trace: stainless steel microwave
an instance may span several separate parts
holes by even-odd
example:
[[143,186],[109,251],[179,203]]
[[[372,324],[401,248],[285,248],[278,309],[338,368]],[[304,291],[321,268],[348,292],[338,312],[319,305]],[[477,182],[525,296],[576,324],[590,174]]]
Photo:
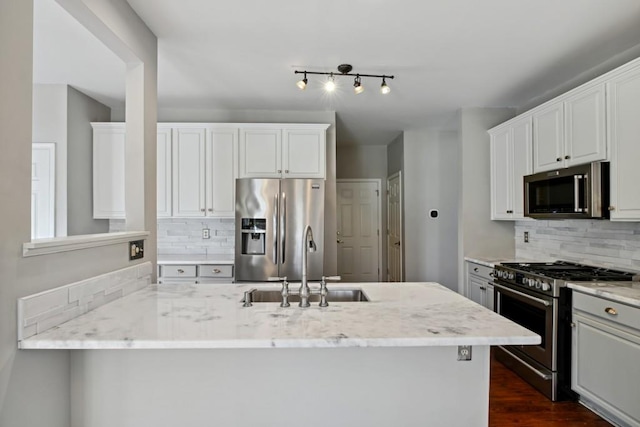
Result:
[[557,170],[538,173],[524,177],[524,204],[525,216],[538,219],[603,219],[609,217],[609,162],[596,162],[588,164]]

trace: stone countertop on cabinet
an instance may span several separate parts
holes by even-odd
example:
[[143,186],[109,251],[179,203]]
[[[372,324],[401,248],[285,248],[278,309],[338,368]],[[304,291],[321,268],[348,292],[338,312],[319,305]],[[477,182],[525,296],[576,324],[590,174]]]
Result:
[[219,264],[234,265],[234,255],[225,254],[195,255],[181,254],[179,255],[158,255],[157,262],[160,265],[198,264]]
[[580,282],[568,283],[567,286],[573,290],[607,299],[640,308],[640,282],[636,281],[623,281],[621,282]]
[[504,258],[497,258],[470,256],[465,256],[464,259],[466,261],[482,265],[487,267],[494,268],[496,264],[499,264],[503,262],[516,262],[512,259]]
[[243,308],[241,300],[245,291],[255,287],[261,289],[280,289],[275,283],[250,285],[226,284],[212,286],[187,284],[168,287],[152,285],[20,342],[19,347],[25,349],[116,349],[120,348],[175,349],[357,347],[410,347],[470,345],[536,344],[541,341],[539,336],[456,293],[436,283],[343,283],[330,285],[330,289],[353,288],[363,289],[370,302],[330,302],[329,307],[321,308],[316,304],[306,309],[293,304],[287,308],[281,308],[278,303],[254,303],[252,307]]

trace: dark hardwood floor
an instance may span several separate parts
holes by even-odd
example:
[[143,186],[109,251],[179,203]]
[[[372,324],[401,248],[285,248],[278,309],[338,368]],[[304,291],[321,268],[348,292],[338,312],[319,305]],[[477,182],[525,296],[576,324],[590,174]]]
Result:
[[506,426],[538,427],[571,426],[610,426],[612,425],[576,402],[552,402],[499,362],[492,357],[491,366],[489,414],[489,426],[501,427]]

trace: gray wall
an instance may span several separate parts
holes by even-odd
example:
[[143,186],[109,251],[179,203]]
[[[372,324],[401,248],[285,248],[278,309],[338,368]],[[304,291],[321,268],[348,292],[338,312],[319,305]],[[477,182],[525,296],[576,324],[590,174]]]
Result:
[[[406,281],[435,281],[455,290],[457,289],[457,221],[458,205],[457,194],[460,179],[459,150],[456,133],[451,131],[442,131],[435,129],[405,131],[403,144],[404,184],[404,230],[405,240],[404,249]],[[437,218],[430,218],[429,213],[433,209],[440,211]]]
[[[335,111],[298,111],[234,110],[198,109],[186,108],[163,108],[158,111],[158,122],[222,122],[245,123],[322,123],[331,124],[326,133],[327,143],[326,159],[327,169],[325,188],[325,251],[324,270],[326,275],[333,275],[337,274],[336,210],[336,124]],[[115,120],[119,120],[118,112],[114,111],[111,116]]]
[[513,258],[515,251],[514,226],[512,221],[491,221],[490,216],[490,160],[489,137],[487,130],[505,121],[514,116],[515,110],[507,108],[468,108],[460,110],[459,117],[460,175],[458,228],[459,248],[458,252],[459,292],[463,291],[464,274],[464,256],[475,256],[487,258]]
[[[30,241],[32,110],[33,85],[31,72],[33,61],[33,2],[28,0],[3,0],[0,5],[0,94],[0,139],[4,152],[0,159],[0,225],[0,426],[5,427],[68,427],[70,423],[70,368],[69,351],[19,351],[17,347],[16,302],[18,298],[131,265],[127,257],[127,244],[116,245],[28,258],[22,258],[22,243]],[[121,43],[140,53],[148,73],[153,74],[157,72],[155,41],[153,34],[144,26],[136,25],[133,12],[124,1],[92,0],[90,10],[81,0],[64,0],[63,4],[82,10],[93,17],[92,22],[110,28],[110,43]],[[144,166],[144,180],[155,190],[155,168],[150,172]],[[155,164],[155,132],[144,142],[153,152],[152,160]],[[147,105],[155,103],[155,91],[146,90]],[[149,216],[155,218],[156,211],[155,204],[146,206]],[[140,49],[138,41],[145,38],[149,50]],[[148,125],[155,129],[155,108]],[[124,18],[128,23],[118,22],[114,15]],[[155,262],[154,253],[144,260]],[[153,221],[150,232],[154,233],[155,225]]]
[[402,133],[387,145],[387,176],[390,176],[395,173],[403,170],[404,166],[404,133]]
[[92,184],[93,178],[92,131],[91,122],[105,122],[110,120],[111,113],[110,108],[102,104],[72,87],[68,87],[67,94],[67,192],[67,235],[74,235],[104,233],[109,231],[109,220],[93,220],[93,191]]
[[338,147],[337,152],[336,164],[337,170],[337,179],[379,179],[381,184],[380,190],[381,226],[380,231],[382,238],[380,241],[382,257],[380,268],[380,276],[382,281],[386,281],[387,259],[387,242],[386,238],[387,218],[386,188],[387,168],[387,145],[349,145]]

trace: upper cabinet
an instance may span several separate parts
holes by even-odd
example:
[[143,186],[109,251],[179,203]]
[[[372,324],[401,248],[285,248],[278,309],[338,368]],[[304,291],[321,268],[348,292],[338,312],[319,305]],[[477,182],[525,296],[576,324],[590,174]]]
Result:
[[239,157],[239,178],[326,178],[326,130],[329,126],[324,124],[316,125],[307,124],[293,125],[263,125],[244,126],[240,130]]
[[529,115],[512,121],[505,125],[490,131],[491,169],[491,219],[498,220],[511,220],[524,218],[524,208],[523,177],[532,173],[532,141],[531,134],[532,120]]
[[93,218],[98,219],[125,219],[125,143],[126,135],[124,123],[92,123],[93,131]]
[[605,86],[602,82],[595,85],[587,85],[571,92],[533,111],[533,145],[534,173],[607,159],[605,103]]
[[638,191],[638,182],[640,182],[640,169],[637,164],[640,157],[640,66],[637,65],[614,74],[607,84],[608,94],[608,133],[610,145],[610,210],[611,220],[632,221],[640,221],[640,191]]

